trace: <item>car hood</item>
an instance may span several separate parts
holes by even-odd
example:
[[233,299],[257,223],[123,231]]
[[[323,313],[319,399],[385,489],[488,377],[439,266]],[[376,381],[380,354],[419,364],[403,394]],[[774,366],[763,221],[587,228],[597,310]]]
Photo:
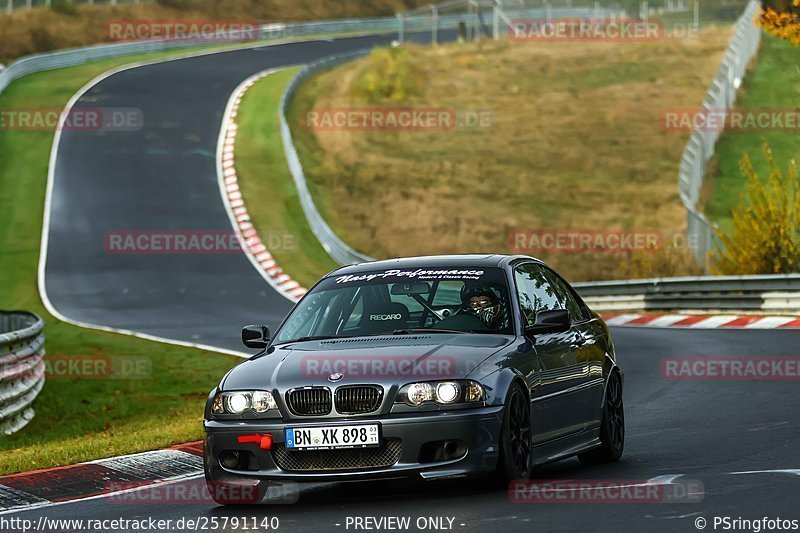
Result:
[[479,334],[423,334],[410,336],[363,337],[292,343],[272,347],[267,354],[246,361],[234,368],[224,379],[220,390],[285,390],[295,387],[315,385],[380,384],[387,387],[417,381],[464,378],[477,366],[512,342],[513,336]]

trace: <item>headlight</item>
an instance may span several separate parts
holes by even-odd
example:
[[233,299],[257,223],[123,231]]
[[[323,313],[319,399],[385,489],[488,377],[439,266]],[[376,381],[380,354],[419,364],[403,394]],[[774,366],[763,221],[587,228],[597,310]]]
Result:
[[271,393],[266,391],[235,391],[231,392],[222,392],[217,394],[212,403],[212,414],[229,414],[238,415],[248,412],[253,412],[261,414],[265,413],[271,410],[278,411],[277,405]]
[[402,403],[412,406],[418,406],[427,402],[434,402],[438,404],[477,403],[482,402],[485,398],[484,389],[478,382],[465,380],[465,381],[424,382],[407,384],[399,390],[395,403]]
[[458,383],[452,382],[444,382],[438,384],[436,388],[436,395],[437,401],[444,403],[453,403],[459,398],[460,390]]
[[434,400],[434,390],[431,384],[425,383],[419,383],[415,384],[408,385],[407,395],[408,401],[413,405],[419,405],[425,402]]

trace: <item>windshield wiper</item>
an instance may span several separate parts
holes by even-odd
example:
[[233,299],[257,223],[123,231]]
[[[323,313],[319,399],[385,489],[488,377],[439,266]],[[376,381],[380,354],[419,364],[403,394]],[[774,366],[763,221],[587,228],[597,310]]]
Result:
[[393,331],[392,335],[402,335],[418,333],[438,333],[451,334],[453,333],[458,334],[475,333],[472,330],[468,331],[456,330],[428,328],[406,328],[404,329],[398,329]]

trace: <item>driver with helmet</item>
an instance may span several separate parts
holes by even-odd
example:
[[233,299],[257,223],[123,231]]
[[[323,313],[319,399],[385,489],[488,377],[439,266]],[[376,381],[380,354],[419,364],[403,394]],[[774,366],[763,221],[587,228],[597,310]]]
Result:
[[507,320],[506,307],[499,291],[492,287],[487,285],[479,286],[473,286],[465,285],[462,289],[462,309],[458,312],[461,314],[471,314],[477,317],[485,324],[488,329],[499,330],[503,329]]

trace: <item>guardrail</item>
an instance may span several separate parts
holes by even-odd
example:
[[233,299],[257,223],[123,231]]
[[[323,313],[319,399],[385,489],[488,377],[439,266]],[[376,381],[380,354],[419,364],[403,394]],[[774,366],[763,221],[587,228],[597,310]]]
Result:
[[8,436],[23,427],[34,417],[33,403],[44,385],[45,377],[43,320],[34,314],[26,312],[0,312],[0,432]]
[[[715,145],[721,133],[716,127],[704,132],[695,125],[681,159],[679,174],[679,192],[681,200],[687,211],[687,226],[688,238],[696,260],[701,264],[705,264],[707,256],[716,242],[716,232],[705,216],[700,211],[698,207],[707,163],[714,154]],[[711,114],[727,116],[728,112],[735,102],[737,90],[742,82],[748,64],[758,49],[761,37],[761,30],[754,23],[754,19],[760,8],[760,1],[751,0],[737,21],[735,33],[701,106],[701,113],[707,116]]]
[[200,39],[193,37],[182,39],[163,39],[95,45],[73,49],[29,55],[19,59],[0,72],[0,95],[12,81],[27,75],[43,71],[79,65],[92,60],[136,54],[157,52],[167,50],[207,46],[220,41],[233,44],[322,35],[377,33],[397,32],[400,26],[396,17],[381,17],[379,18],[347,19],[293,23],[276,23],[264,24],[253,30],[240,30],[224,32],[208,39]]
[[290,101],[300,84],[309,77],[321,71],[332,68],[338,65],[367,55],[370,50],[366,49],[344,54],[331,56],[322,60],[308,64],[292,79],[283,92],[279,106],[279,114],[281,133],[286,159],[298,193],[299,200],[307,221],[312,231],[328,254],[337,262],[343,265],[371,261],[371,257],[354,250],[342,241],[330,227],[319,212],[310,193],[305,175],[296,150],[288,123],[287,116]]
[[591,308],[598,311],[671,310],[696,311],[736,311],[762,313],[800,314],[800,274],[781,275],[725,276],[662,278],[622,281],[610,281],[572,284]]

